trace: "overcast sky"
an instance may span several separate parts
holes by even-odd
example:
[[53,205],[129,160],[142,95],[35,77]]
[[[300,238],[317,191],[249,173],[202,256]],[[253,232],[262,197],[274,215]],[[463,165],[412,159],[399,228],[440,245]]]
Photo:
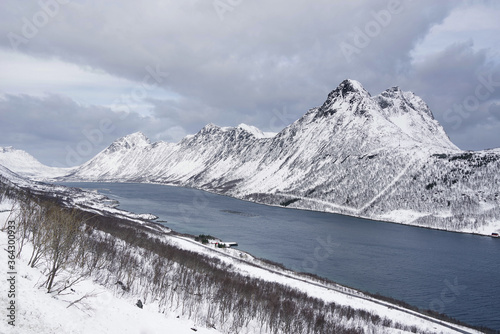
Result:
[[464,149],[474,150],[500,147],[500,1],[453,1],[369,0],[347,1],[321,0],[165,0],[161,1],[109,0],[48,0],[32,1],[2,0],[0,4],[0,146],[11,146],[28,151],[42,162],[52,166],[67,166],[83,163],[119,137],[141,130],[153,141],[161,140],[176,142],[186,135],[196,133],[209,122],[225,127],[244,123],[256,126],[265,131],[278,131],[302,116],[308,109],[322,104],[330,91],[346,78],[358,80],[373,96],[394,85],[416,93],[426,101],[455,144]]

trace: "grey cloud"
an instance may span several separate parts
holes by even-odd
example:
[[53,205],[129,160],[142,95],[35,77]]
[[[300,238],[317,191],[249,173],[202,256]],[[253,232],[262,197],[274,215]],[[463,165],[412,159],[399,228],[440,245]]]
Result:
[[[250,110],[267,109],[278,100],[283,101],[312,97],[311,103],[322,98],[341,81],[347,77],[356,78],[369,86],[378,80],[376,73],[394,73],[395,59],[401,58],[428,28],[445,17],[447,6],[437,6],[428,1],[415,3],[405,0],[401,0],[402,11],[392,19],[351,64],[347,64],[339,44],[358,26],[364,29],[366,23],[374,20],[372,13],[386,10],[389,1],[366,1],[353,4],[337,1],[319,1],[312,5],[307,1],[281,1],[271,2],[243,2],[225,15],[221,22],[213,6],[196,1],[181,5],[173,1],[165,2],[159,9],[155,3],[122,1],[118,7],[102,2],[87,1],[61,5],[58,14],[32,40],[19,48],[33,54],[50,54],[68,61],[100,68],[110,73],[138,81],[145,75],[144,67],[158,65],[171,75],[163,84],[187,98],[196,98],[213,108]],[[19,12],[16,2],[10,1],[4,14],[13,27],[20,26],[21,17],[38,9],[36,4]],[[424,20],[419,20],[414,13],[429,7],[432,15]],[[294,110],[297,115],[304,110]]]
[[500,103],[494,103],[490,105],[489,109],[489,113],[492,117],[498,119],[500,122]]
[[69,167],[87,161],[117,138],[136,131],[143,131],[147,134],[152,135],[166,130],[169,125],[151,117],[143,117],[135,113],[128,114],[117,112],[113,112],[108,108],[90,105],[81,105],[67,97],[59,95],[50,95],[39,97],[24,95],[14,95],[6,94],[0,100],[0,131],[2,135],[0,139],[0,146],[13,146],[27,151],[46,164]]
[[405,85],[414,87],[415,92],[427,102],[433,111],[435,116],[446,129],[451,139],[460,147],[464,149],[478,149],[485,147],[500,146],[499,138],[491,135],[491,130],[500,124],[491,124],[497,121],[492,120],[488,111],[492,103],[500,100],[500,66],[491,64],[488,59],[486,50],[475,51],[471,40],[459,43],[453,43],[441,51],[417,63],[414,69],[414,74]]
[[[174,140],[182,133],[194,133],[209,122],[226,126],[246,122],[265,130],[278,131],[301,116],[307,109],[322,104],[328,93],[346,78],[358,79],[373,94],[395,85],[414,91],[428,101],[439,119],[457,141],[461,136],[443,116],[444,111],[455,103],[460,103],[474,88],[474,72],[485,68],[486,52],[473,52],[468,45],[457,44],[428,59],[415,61],[409,54],[435,25],[442,23],[452,10],[464,3],[452,1],[417,1],[401,0],[398,9],[387,17],[391,1],[342,1],[320,0],[312,2],[303,0],[243,1],[221,16],[214,8],[212,1],[122,1],[118,3],[87,0],[61,4],[56,14],[26,43],[19,45],[19,51],[38,57],[54,57],[64,61],[94,68],[141,83],[148,74],[146,67],[157,68],[169,75],[157,83],[167,92],[177,94],[177,99],[146,96],[143,102],[151,104],[151,117],[139,118],[136,126],[131,122],[118,122],[121,132],[143,130],[153,137]],[[0,33],[5,36],[10,32],[21,34],[24,18],[30,21],[40,8],[37,2],[22,3],[12,0],[2,1],[0,16]],[[462,126],[477,124],[486,111],[482,105]],[[359,30],[369,38],[365,46],[356,45],[354,38]],[[347,43],[359,50],[347,58],[341,46]],[[0,39],[3,48],[11,48],[9,39]],[[111,112],[108,107],[100,111],[104,116]],[[69,131],[60,126],[61,136]],[[117,97],[110,96],[110,106]],[[76,128],[71,133],[82,132]]]

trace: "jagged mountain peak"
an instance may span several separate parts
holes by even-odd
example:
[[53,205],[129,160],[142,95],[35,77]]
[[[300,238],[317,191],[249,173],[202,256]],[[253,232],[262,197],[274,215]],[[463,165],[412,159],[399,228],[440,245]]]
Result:
[[380,107],[387,112],[396,113],[415,111],[418,113],[422,113],[427,115],[434,119],[432,112],[426,103],[419,97],[410,91],[403,91],[397,86],[388,89],[383,92],[379,95],[374,98],[377,102]]
[[199,131],[193,135],[186,136],[181,142],[190,145],[203,143],[208,142],[220,143],[224,141],[229,138],[235,138],[240,137],[243,132],[243,137],[252,137],[252,134],[238,127],[223,127],[216,125],[212,123],[208,123]]
[[134,145],[139,144],[143,144],[145,143],[150,144],[150,140],[149,139],[145,134],[140,131],[138,131],[120,138],[116,141],[127,142]]
[[357,80],[347,79],[342,82],[339,85],[336,89],[330,92],[326,100],[321,107],[310,110],[317,113],[316,117],[321,117],[333,115],[338,111],[352,109],[352,105],[358,105],[361,101],[370,99],[371,95]]
[[387,89],[383,92],[382,91],[381,95],[391,95],[393,93],[397,93],[402,92],[402,91],[399,86],[395,86],[391,87]]
[[[405,143],[405,147],[424,147],[456,151],[458,149],[449,139],[441,125],[435,120],[430,109],[424,101],[412,92],[403,91],[397,86],[389,88],[379,95],[373,97],[363,87],[360,83],[354,80],[344,80],[336,89],[329,94],[327,99],[322,106],[311,109],[308,113],[292,126],[293,130],[291,133],[297,133],[305,126],[310,127],[315,134],[321,133],[330,140],[334,140],[333,136],[352,137],[349,143],[342,141],[341,146],[352,146],[355,141],[357,147],[363,146],[370,149],[376,147],[400,147],[400,143]],[[283,134],[287,135],[288,131]]]
[[372,110],[384,115],[397,114],[413,111],[419,114],[424,114],[429,116],[434,119],[432,112],[426,103],[419,97],[410,91],[403,91],[398,85],[387,89],[379,95],[373,97],[357,80],[347,79],[340,83],[336,89],[330,92],[326,100],[321,107],[312,109],[310,112],[314,112],[318,114],[317,116],[328,116],[336,113],[341,110],[358,115],[364,115],[369,117],[369,113],[365,112]]
[[254,126],[245,124],[246,123],[241,123],[235,127],[221,127],[216,125],[212,123],[209,123],[203,127],[197,134],[192,136],[188,136],[187,139],[190,139],[196,136],[212,135],[218,132],[231,134],[232,133],[244,133],[252,136],[258,139],[266,138],[270,138],[276,135],[276,133],[268,132],[263,132],[258,128]]
[[125,136],[118,139],[113,142],[107,149],[108,152],[112,152],[123,149],[129,149],[137,147],[146,147],[151,145],[149,138],[145,136],[142,132],[139,131]]
[[220,129],[220,127],[216,125],[215,124],[210,122],[211,123],[209,123],[202,128],[202,130]]
[[245,124],[241,123],[236,127],[251,134],[257,139],[268,138],[274,137],[277,134],[269,132],[264,132],[258,128],[254,126]]
[[217,132],[222,130],[222,128],[212,123],[209,123],[203,127],[196,135],[210,134],[211,133]]
[[15,150],[12,146],[7,146],[5,147],[0,147],[0,153],[4,153],[16,151]]
[[257,127],[243,123],[239,123],[241,124],[238,124],[237,128],[239,128],[247,131],[251,131],[258,130],[260,131]]
[[327,100],[343,99],[345,100],[352,101],[353,97],[362,98],[371,97],[370,93],[363,87],[361,83],[355,80],[350,79],[346,79],[340,83],[338,87],[330,93]]
[[360,82],[355,80],[349,79],[345,79],[347,80],[342,81],[339,85],[335,91],[340,91],[344,97],[346,95],[349,93],[356,93],[366,95],[370,95],[368,91],[364,88]]

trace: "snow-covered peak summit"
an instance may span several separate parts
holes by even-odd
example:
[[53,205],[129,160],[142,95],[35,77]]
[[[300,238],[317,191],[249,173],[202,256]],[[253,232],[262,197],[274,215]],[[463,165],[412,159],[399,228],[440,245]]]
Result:
[[24,150],[16,149],[10,145],[6,147],[0,147],[0,153],[3,153],[0,157],[0,164],[1,164],[9,168],[9,162],[16,161],[16,162],[32,164],[41,164],[35,158]]
[[432,149],[457,151],[458,149],[449,139],[441,125],[435,120],[430,109],[424,101],[413,93],[403,91],[398,87],[393,87],[386,90],[379,95],[373,97],[363,87],[360,83],[354,80],[344,80],[337,88],[330,93],[323,105],[312,109],[293,126],[296,132],[303,127],[307,127],[316,134],[322,133],[328,138],[334,133],[345,138],[352,136],[350,140],[339,143],[343,147],[347,145],[353,145],[373,149],[377,147],[391,147],[395,145],[399,147],[399,143],[404,143],[408,147],[426,147]]
[[361,98],[366,98],[371,97],[370,93],[362,86],[360,82],[351,79],[347,79],[340,83],[338,87],[329,94],[328,99],[342,99],[351,101],[353,96]]
[[220,131],[221,129],[222,128],[212,123],[209,123],[203,127],[199,132],[200,133],[211,133],[215,131]]
[[123,137],[116,140],[106,149],[112,152],[122,149],[129,149],[138,147],[143,148],[151,145],[150,140],[141,132],[136,132]]
[[381,114],[385,116],[398,115],[411,112],[434,119],[432,112],[425,102],[411,91],[402,91],[397,85],[386,90],[379,95],[373,97],[358,81],[350,79],[346,79],[334,90],[330,92],[326,100],[321,107],[310,110],[316,112],[318,116],[327,116],[335,114],[340,111],[359,116],[364,115],[369,118],[370,111]]
[[260,139],[265,138],[269,138],[273,137],[276,133],[268,132],[264,132],[257,128],[257,127],[241,123],[235,128],[238,128],[252,134],[255,138]]
[[366,95],[370,96],[369,92],[363,87],[361,83],[355,80],[350,79],[346,79],[341,83],[340,84],[335,91],[341,92],[342,96],[345,96],[350,93],[365,95]]
[[379,95],[374,97],[374,98],[382,109],[387,113],[394,113],[398,114],[412,111],[416,111],[418,113],[422,113],[427,115],[434,119],[432,112],[428,106],[420,97],[416,96],[413,92],[407,91],[402,91],[398,86],[387,89]]
[[131,134],[124,137],[123,138],[126,142],[133,146],[145,146],[150,144],[151,143],[148,137],[143,134],[143,133],[139,131]]
[[70,168],[49,167],[43,164],[30,154],[25,151],[8,146],[9,147],[0,147],[0,165],[22,176],[30,178],[35,178],[39,180],[42,180],[46,178],[56,177],[68,173]]
[[6,147],[0,147],[0,153],[6,153],[15,151],[15,150],[12,146],[8,146]]
[[17,149],[11,146],[6,147],[0,147],[0,164],[12,170],[17,172],[20,166],[25,165],[25,169],[30,166],[33,167],[33,166],[37,167],[44,166],[35,158],[30,154],[23,150]]
[[184,138],[186,139],[190,139],[196,136],[213,135],[216,133],[225,133],[230,134],[228,133],[242,132],[246,133],[258,139],[266,138],[270,138],[276,135],[276,133],[270,132],[264,132],[254,126],[249,125],[242,123],[235,127],[221,127],[216,125],[212,123],[206,125],[195,135]]
[[357,106],[364,100],[369,100],[371,97],[370,93],[356,80],[346,79],[334,90],[330,92],[326,100],[321,107],[310,110],[317,113],[316,117],[321,117],[333,115],[339,111],[346,111],[351,110],[353,106]]

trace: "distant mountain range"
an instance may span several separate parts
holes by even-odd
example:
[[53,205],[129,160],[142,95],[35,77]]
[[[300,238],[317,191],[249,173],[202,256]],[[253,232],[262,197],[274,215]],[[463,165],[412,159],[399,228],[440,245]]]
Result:
[[54,169],[32,162],[28,171],[23,160],[35,160],[25,152],[12,149],[0,149],[0,164],[18,173],[29,177],[75,181],[153,182],[196,188],[261,203],[305,209],[333,212],[388,221],[448,230],[487,234],[500,231],[500,149],[470,152],[461,150],[452,143],[424,101],[412,93],[393,87],[373,97],[355,80],[345,80],[332,92],[321,106],[311,109],[301,118],[276,134],[265,133],[254,127],[242,124],[236,127],[221,128],[210,123],[194,135],[186,137],[178,143],[151,142],[140,132],[118,139],[88,162],[71,169]]

